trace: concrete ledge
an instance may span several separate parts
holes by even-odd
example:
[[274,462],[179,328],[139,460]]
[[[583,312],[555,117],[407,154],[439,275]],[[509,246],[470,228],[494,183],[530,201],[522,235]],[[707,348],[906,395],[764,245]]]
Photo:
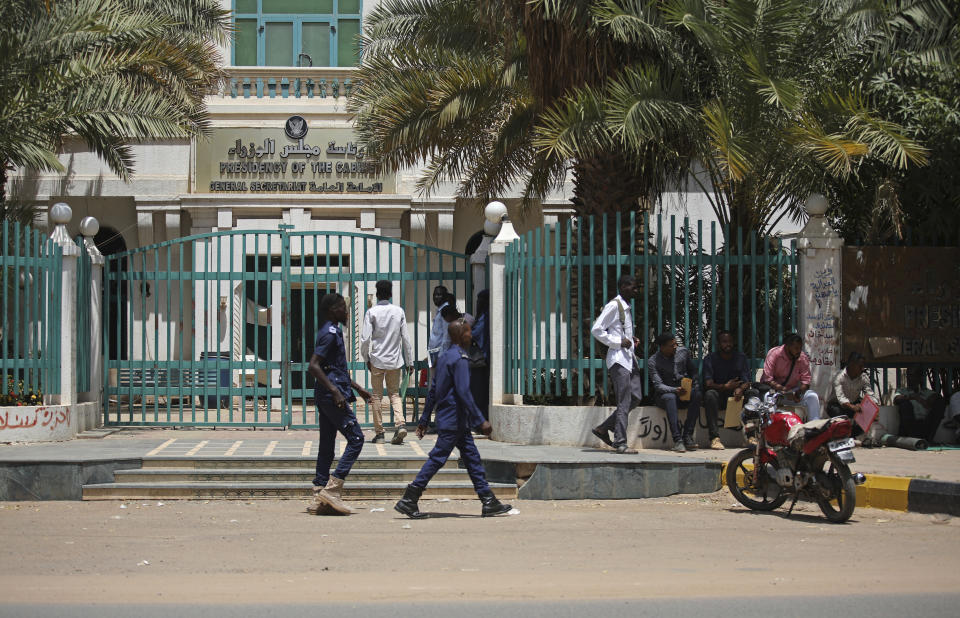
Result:
[[681,493],[711,493],[721,488],[720,474],[721,464],[717,462],[665,463],[640,462],[619,464],[569,463],[539,463],[529,479],[519,488],[518,497],[522,499],[554,500],[571,499],[630,499],[660,497]]
[[115,460],[72,462],[0,463],[0,501],[39,500],[80,500],[82,496],[82,486],[86,484],[109,483],[114,480],[114,470],[141,468],[141,459]]
[[[599,424],[613,412],[614,407],[584,406],[490,405],[490,420],[493,427],[492,440],[527,445],[584,446],[598,448],[604,446],[591,432],[592,428]],[[666,413],[661,407],[643,406],[631,410],[628,417],[627,437],[629,446],[640,449],[670,449],[673,445]],[[728,449],[746,446],[741,431],[720,428],[720,440]],[[705,416],[702,409],[693,438],[704,448],[710,445]],[[686,410],[680,410],[680,421],[685,420]]]

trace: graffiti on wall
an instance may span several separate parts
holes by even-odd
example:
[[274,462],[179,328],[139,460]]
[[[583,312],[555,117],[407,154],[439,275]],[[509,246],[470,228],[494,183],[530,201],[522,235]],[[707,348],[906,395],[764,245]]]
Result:
[[837,274],[832,267],[828,266],[816,271],[809,285],[809,291],[815,302],[816,309],[806,315],[807,329],[805,335],[805,341],[812,366],[836,366],[836,318],[840,294],[840,283]]
[[0,431],[6,430],[25,429],[39,427],[53,431],[59,426],[69,424],[70,409],[66,407],[41,407],[6,408],[0,411]]

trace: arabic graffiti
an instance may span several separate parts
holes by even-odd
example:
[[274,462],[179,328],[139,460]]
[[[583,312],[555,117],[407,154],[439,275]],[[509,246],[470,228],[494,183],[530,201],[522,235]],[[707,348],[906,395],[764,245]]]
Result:
[[67,407],[41,407],[34,408],[26,407],[22,409],[9,409],[0,410],[0,430],[7,430],[31,428],[39,425],[42,428],[46,428],[52,431],[61,425],[68,423],[71,410]]
[[840,288],[838,278],[834,272],[833,268],[829,266],[815,272],[813,278],[809,285],[811,295],[816,304],[816,310],[807,314],[806,342],[808,347],[811,365],[833,367],[836,363],[837,346],[836,335],[836,316],[840,295]]
[[639,420],[640,425],[638,433],[638,437],[642,439],[652,440],[654,442],[662,442],[665,444],[669,435],[669,430],[668,421],[665,413],[656,419],[649,416],[642,416]]

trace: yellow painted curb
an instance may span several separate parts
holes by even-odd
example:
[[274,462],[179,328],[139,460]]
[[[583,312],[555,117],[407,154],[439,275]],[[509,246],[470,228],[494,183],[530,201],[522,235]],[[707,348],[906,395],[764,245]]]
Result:
[[911,478],[866,474],[866,483],[856,488],[857,506],[891,510],[908,511],[908,491]]
[[[866,507],[889,510],[904,511],[908,510],[910,478],[878,475],[872,474],[866,474],[866,482],[856,488],[856,506],[862,508]],[[723,463],[721,470],[721,482],[725,487],[727,464]]]

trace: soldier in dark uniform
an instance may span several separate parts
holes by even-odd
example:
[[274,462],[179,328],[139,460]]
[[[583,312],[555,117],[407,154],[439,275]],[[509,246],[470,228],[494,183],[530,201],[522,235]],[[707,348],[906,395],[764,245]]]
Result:
[[[364,437],[358,421],[349,403],[357,401],[353,391],[369,402],[371,394],[351,380],[347,367],[343,335],[339,325],[346,321],[346,305],[342,295],[332,293],[324,296],[320,304],[319,313],[323,322],[315,337],[315,349],[311,357],[308,370],[316,379],[314,398],[318,409],[319,429],[318,452],[312,502],[307,510],[312,514],[349,514],[353,512],[341,499],[341,490],[345,479],[363,447]],[[332,476],[329,471],[334,455],[335,438],[338,431],[345,437],[347,445]]]
[[493,516],[508,512],[512,506],[498,502],[487,482],[482,462],[471,433],[471,428],[478,427],[484,435],[490,435],[492,428],[476,405],[470,391],[470,374],[467,355],[464,350],[470,346],[472,339],[470,327],[462,318],[449,323],[448,331],[453,345],[439,357],[436,374],[422,415],[418,424],[417,437],[422,438],[426,431],[432,412],[436,408],[437,441],[414,481],[406,489],[403,497],[395,506],[395,510],[414,518],[426,518],[427,514],[419,512],[417,503],[430,480],[445,464],[454,447],[458,449],[482,504],[482,516]]

